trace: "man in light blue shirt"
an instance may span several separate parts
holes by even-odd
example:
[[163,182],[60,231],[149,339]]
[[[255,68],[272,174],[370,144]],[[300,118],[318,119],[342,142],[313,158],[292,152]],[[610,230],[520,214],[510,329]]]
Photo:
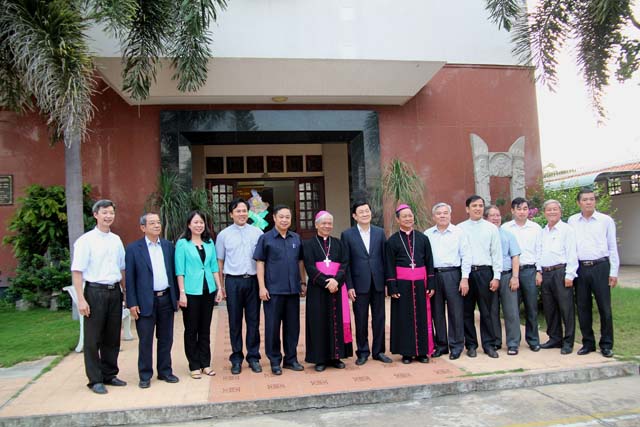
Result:
[[476,357],[478,344],[474,314],[476,303],[480,311],[480,330],[483,350],[491,358],[499,357],[494,347],[496,336],[491,318],[492,306],[497,303],[502,267],[502,250],[498,228],[483,218],[485,204],[483,198],[477,195],[473,195],[466,199],[466,209],[469,219],[459,224],[468,238],[470,244],[472,256],[472,263],[469,281],[469,292],[465,298],[465,312],[464,317],[465,343],[468,357]]
[[260,357],[259,349],[260,343],[259,327],[260,319],[260,306],[259,291],[256,273],[256,261],[252,258],[258,240],[263,233],[259,228],[248,224],[249,204],[243,199],[234,199],[229,206],[229,213],[234,222],[219,233],[216,243],[216,252],[218,260],[219,269],[223,274],[221,282],[221,291],[226,297],[232,353],[229,358],[231,365],[231,373],[236,375],[241,373],[244,358],[243,349],[242,331],[243,311],[246,324],[246,340],[247,352],[246,359],[253,372],[260,373],[262,369],[259,363]]
[[[504,228],[499,228],[503,258],[503,262],[498,295],[500,300],[492,308],[492,319],[496,336],[495,346],[497,351],[502,345],[502,330],[500,320],[500,306],[502,306],[506,335],[507,355],[518,355],[521,337],[518,294],[519,284],[519,258],[521,251],[515,236]],[[502,218],[500,211],[496,206],[490,205],[485,209],[485,218],[497,227],[500,227]]]

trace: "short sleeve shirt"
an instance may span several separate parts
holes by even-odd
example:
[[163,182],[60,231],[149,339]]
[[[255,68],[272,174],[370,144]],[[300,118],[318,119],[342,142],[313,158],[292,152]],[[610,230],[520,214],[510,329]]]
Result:
[[270,294],[279,295],[299,294],[301,290],[300,284],[301,280],[298,262],[303,259],[301,240],[299,235],[295,232],[287,231],[284,239],[275,228],[260,236],[253,257],[257,261],[261,261],[265,262],[265,285]]
[[503,260],[503,271],[512,269],[512,257],[521,255],[521,251],[517,240],[514,234],[507,230],[499,228],[502,248]]
[[118,235],[111,232],[105,233],[96,228],[82,235],[74,244],[74,253],[71,271],[77,271],[82,272],[83,281],[105,284],[111,284],[119,282],[122,278],[121,271],[125,269],[125,251],[121,240]]

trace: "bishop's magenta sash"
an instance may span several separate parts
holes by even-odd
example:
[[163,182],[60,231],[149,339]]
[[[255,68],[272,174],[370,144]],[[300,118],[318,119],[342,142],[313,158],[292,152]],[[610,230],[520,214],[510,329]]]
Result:
[[[347,288],[345,284],[339,284],[341,289],[342,312],[343,324],[343,331],[344,343],[352,343],[352,335],[350,323],[350,312]],[[315,263],[317,269],[322,273],[326,275],[335,276],[340,268],[341,264],[337,262],[331,261],[328,266],[322,261]]]
[[[415,282],[416,281],[424,281],[425,289],[425,293],[427,290],[427,280],[426,269],[424,266],[414,268],[402,267],[396,266],[396,275],[398,280],[403,280]],[[428,357],[434,352],[434,344],[430,298],[428,294],[426,296],[426,304],[428,344]]]

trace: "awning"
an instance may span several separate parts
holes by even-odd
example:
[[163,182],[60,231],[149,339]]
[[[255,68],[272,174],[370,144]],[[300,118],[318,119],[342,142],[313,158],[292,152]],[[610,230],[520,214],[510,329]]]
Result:
[[[360,60],[328,59],[227,58],[215,58],[210,61],[208,80],[201,90],[191,93],[182,93],[177,90],[175,81],[170,80],[173,73],[166,60],[158,73],[156,82],[151,88],[149,98],[139,104],[144,105],[203,104],[343,104],[370,105],[402,105],[414,96],[445,65],[445,61]],[[96,57],[95,61],[104,80],[131,105],[138,104],[126,94],[122,92],[122,65],[120,57]]]

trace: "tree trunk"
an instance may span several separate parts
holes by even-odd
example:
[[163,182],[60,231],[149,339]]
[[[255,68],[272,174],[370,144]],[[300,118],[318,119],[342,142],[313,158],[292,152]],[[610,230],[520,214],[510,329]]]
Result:
[[75,135],[69,137],[65,137],[65,191],[67,210],[69,247],[72,261],[73,258],[73,244],[84,232],[83,207],[83,188],[81,154],[81,142],[79,136]]

